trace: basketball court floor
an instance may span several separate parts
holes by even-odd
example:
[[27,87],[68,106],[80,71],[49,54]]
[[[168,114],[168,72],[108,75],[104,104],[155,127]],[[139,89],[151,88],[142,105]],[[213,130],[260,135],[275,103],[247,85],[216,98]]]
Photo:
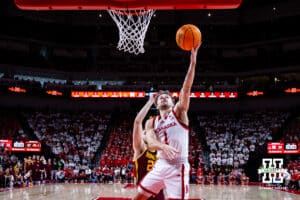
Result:
[[[132,198],[136,194],[136,189],[133,185],[115,184],[67,184],[45,184],[29,187],[14,189],[5,189],[0,192],[0,200],[10,200],[12,199],[17,200],[75,200],[73,199],[82,200],[127,200]],[[300,195],[267,187],[255,186],[236,186],[214,185],[191,185],[190,192],[190,200],[263,200],[300,200]]]

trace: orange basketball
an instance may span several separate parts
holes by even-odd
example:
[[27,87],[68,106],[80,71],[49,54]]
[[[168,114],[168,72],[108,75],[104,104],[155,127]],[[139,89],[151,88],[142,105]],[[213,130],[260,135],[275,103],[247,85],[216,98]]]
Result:
[[191,24],[187,24],[182,26],[177,30],[176,37],[176,42],[179,47],[184,50],[189,51],[194,47],[195,48],[201,42],[202,36],[200,31],[197,26]]

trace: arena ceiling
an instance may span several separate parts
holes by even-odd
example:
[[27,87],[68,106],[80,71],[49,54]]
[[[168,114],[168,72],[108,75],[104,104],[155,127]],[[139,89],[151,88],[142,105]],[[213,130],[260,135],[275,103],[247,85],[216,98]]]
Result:
[[18,9],[11,0],[0,0],[0,64],[7,66],[22,66],[26,68],[49,69],[66,72],[111,73],[158,73],[181,72],[185,71],[189,62],[188,53],[181,50],[176,46],[175,39],[176,30],[182,25],[188,23],[193,23],[201,29],[203,36],[203,44],[199,52],[198,60],[199,66],[198,71],[212,73],[218,72],[233,73],[240,73],[258,70],[285,70],[289,72],[299,72],[300,40],[299,24],[300,16],[300,0],[244,0],[241,6],[234,10],[181,10],[157,11],[151,21],[145,40],[145,54],[133,55],[116,50],[118,39],[118,30],[115,24],[106,11],[23,11]]

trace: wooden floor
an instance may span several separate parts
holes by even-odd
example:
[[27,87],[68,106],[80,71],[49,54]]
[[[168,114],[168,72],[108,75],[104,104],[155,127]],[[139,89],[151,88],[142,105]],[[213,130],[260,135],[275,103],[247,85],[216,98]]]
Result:
[[[64,184],[45,184],[29,187],[14,189],[8,189],[0,191],[0,200],[75,200],[105,200],[130,199],[136,192],[136,187],[120,184],[70,184],[66,183]],[[222,186],[210,185],[191,185],[190,192],[190,199],[221,200],[300,200],[300,195],[265,187],[255,186]]]

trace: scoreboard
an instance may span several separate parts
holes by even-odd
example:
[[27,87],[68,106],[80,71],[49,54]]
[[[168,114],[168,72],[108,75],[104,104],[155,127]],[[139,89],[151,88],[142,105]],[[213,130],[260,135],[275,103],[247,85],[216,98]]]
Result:
[[9,151],[16,152],[40,152],[41,150],[41,142],[39,141],[30,141],[8,140],[0,140],[0,146]]
[[300,151],[299,147],[300,143],[292,142],[269,142],[267,146],[268,154],[299,154],[300,152]]

